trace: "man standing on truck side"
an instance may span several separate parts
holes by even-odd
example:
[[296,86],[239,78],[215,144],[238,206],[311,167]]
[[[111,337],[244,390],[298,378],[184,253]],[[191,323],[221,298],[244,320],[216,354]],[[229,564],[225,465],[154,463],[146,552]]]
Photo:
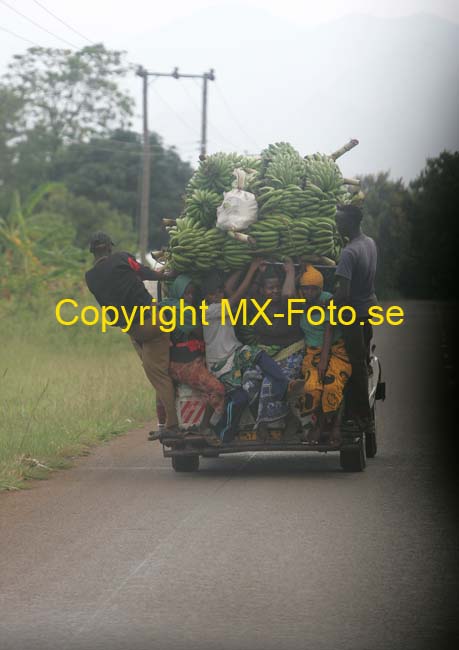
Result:
[[[138,263],[133,255],[126,252],[112,252],[113,243],[110,236],[102,232],[95,232],[90,241],[90,250],[95,259],[93,267],[85,274],[87,286],[96,299],[100,306],[113,306],[119,310],[119,319],[116,325],[120,327],[126,327],[126,322],[121,311],[121,306],[125,307],[126,313],[130,314],[135,306],[152,306],[152,297],[143,285],[143,280],[160,280],[164,273],[155,271]],[[161,331],[158,325],[153,325],[151,319],[145,318],[144,326],[139,323],[139,314],[137,313],[128,332],[141,359],[145,373],[156,391],[157,397],[163,404],[166,414],[166,430],[162,435],[179,436],[174,389],[169,373],[169,335]]]
[[343,240],[349,241],[342,250],[336,270],[336,277],[339,283],[332,300],[339,307],[345,305],[355,308],[357,318],[353,324],[342,327],[344,343],[352,365],[352,375],[349,381],[346,396],[349,417],[355,420],[363,431],[369,432],[373,426],[370,410],[368,391],[368,370],[369,348],[373,332],[369,319],[369,308],[377,304],[374,283],[377,261],[377,250],[374,240],[363,233],[361,227],[362,211],[359,207],[351,205],[338,206],[336,217],[337,228]]

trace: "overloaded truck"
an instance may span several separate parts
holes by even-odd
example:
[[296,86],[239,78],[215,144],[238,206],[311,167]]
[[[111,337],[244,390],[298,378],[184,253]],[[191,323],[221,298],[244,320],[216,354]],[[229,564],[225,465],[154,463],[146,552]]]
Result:
[[[226,274],[246,268],[254,256],[261,257],[269,264],[280,264],[287,257],[293,260],[299,273],[307,264],[312,264],[323,273],[326,289],[333,290],[335,265],[343,245],[334,223],[337,204],[361,204],[364,199],[358,180],[344,178],[335,160],[358,144],[357,140],[352,140],[332,155],[315,154],[302,157],[289,143],[278,143],[268,146],[258,157],[219,153],[203,158],[187,187],[183,214],[177,220],[165,219],[164,223],[169,233],[169,243],[167,249],[152,252],[153,257],[176,272],[189,274],[198,287],[205,276],[212,272]],[[344,412],[341,422],[341,439],[339,444],[311,444],[305,435],[311,425],[311,415],[302,412],[300,400],[290,403],[291,416],[286,427],[281,429],[269,429],[269,435],[258,439],[253,415],[248,407],[241,419],[237,435],[229,442],[224,442],[219,446],[210,446],[204,436],[195,435],[162,440],[164,457],[171,458],[173,469],[178,472],[198,471],[200,457],[214,458],[227,453],[293,451],[339,452],[340,466],[346,471],[363,471],[367,458],[373,458],[377,451],[376,424],[364,433]],[[204,416],[205,404],[201,395],[186,385],[177,385],[177,411],[180,427],[186,431],[195,431]],[[385,386],[381,377],[381,366],[373,345],[369,358],[368,391],[373,420],[376,414],[376,400],[385,398]],[[167,293],[167,283],[159,286],[159,294]]]

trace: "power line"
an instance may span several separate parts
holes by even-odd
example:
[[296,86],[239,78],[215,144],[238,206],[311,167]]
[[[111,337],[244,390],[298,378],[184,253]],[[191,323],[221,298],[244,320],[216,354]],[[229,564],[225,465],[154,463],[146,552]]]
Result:
[[196,127],[191,126],[172,106],[170,103],[165,100],[156,88],[152,86],[152,87],[159,98],[163,103],[182,123],[186,128],[194,132],[195,128]]
[[217,89],[218,93],[226,108],[233,120],[240,130],[245,136],[247,138],[252,141],[253,144],[259,149],[260,149],[259,145],[255,141],[252,136],[248,133],[239,121],[235,115],[229,104],[224,96],[222,90],[217,82],[215,85]]
[[78,47],[65,39],[52,32],[35,21],[27,16],[27,15],[18,10],[14,7],[10,5],[4,0],[0,0],[1,3],[20,16],[35,26],[59,40],[73,48],[78,49]]
[[14,32],[2,26],[0,26],[0,30],[1,30],[25,42],[27,42],[35,46],[40,47],[41,47],[39,44],[27,38],[17,34]]
[[40,7],[50,15],[69,29],[82,38],[91,44],[95,42],[88,38],[83,34],[74,28],[64,20],[60,18],[41,3],[37,0],[33,0],[34,3]]
[[[221,139],[224,142],[228,143],[231,147],[235,147],[236,151],[238,148],[234,143],[226,138],[210,119],[207,120],[209,125]],[[200,113],[201,110],[199,106],[198,106],[193,97],[186,86],[183,82],[181,85],[191,102]],[[193,79],[194,82],[199,88],[197,80]]]
[[[181,83],[180,86],[181,86],[191,102],[196,109],[201,113],[201,108],[197,103],[192,95],[184,83]],[[199,82],[195,79],[193,79],[193,81],[199,88],[198,84]]]

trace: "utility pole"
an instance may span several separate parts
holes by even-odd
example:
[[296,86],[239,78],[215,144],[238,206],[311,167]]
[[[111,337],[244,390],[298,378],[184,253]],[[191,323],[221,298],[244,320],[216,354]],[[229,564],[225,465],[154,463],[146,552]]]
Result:
[[207,81],[215,81],[215,71],[211,68],[209,71],[202,74],[185,74],[179,73],[177,66],[172,73],[175,79],[184,78],[197,78],[203,80],[202,99],[201,135],[200,148],[200,159],[204,158],[207,152]]
[[202,107],[202,115],[201,136],[201,140],[200,157],[204,158],[206,154],[207,144],[207,84],[208,80],[214,81],[215,77],[213,68],[207,73],[203,74],[203,84]]
[[148,77],[145,69],[139,68],[136,74],[142,78],[143,86],[143,157],[142,180],[141,209],[139,224],[139,246],[142,264],[145,264],[148,244],[149,224],[149,207],[150,185],[150,168],[151,159],[148,124]]
[[148,244],[149,222],[150,175],[151,171],[151,154],[149,138],[148,121],[148,77],[171,77],[176,79],[185,78],[199,78],[203,80],[202,108],[201,131],[200,154],[201,159],[205,157],[207,148],[207,82],[215,80],[214,70],[201,74],[180,74],[177,67],[170,73],[166,73],[150,72],[141,66],[139,66],[136,73],[142,79],[143,101],[143,167],[142,180],[141,211],[139,223],[139,244],[141,259],[143,263],[145,263]]

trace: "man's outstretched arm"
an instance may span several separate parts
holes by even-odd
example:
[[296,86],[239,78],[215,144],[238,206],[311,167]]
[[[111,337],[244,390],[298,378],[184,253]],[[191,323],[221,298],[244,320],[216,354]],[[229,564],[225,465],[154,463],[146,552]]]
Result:
[[151,269],[151,268],[140,263],[131,255],[128,255],[128,263],[132,270],[139,276],[141,280],[161,280],[164,276],[165,271],[163,267],[160,271],[155,271]]

